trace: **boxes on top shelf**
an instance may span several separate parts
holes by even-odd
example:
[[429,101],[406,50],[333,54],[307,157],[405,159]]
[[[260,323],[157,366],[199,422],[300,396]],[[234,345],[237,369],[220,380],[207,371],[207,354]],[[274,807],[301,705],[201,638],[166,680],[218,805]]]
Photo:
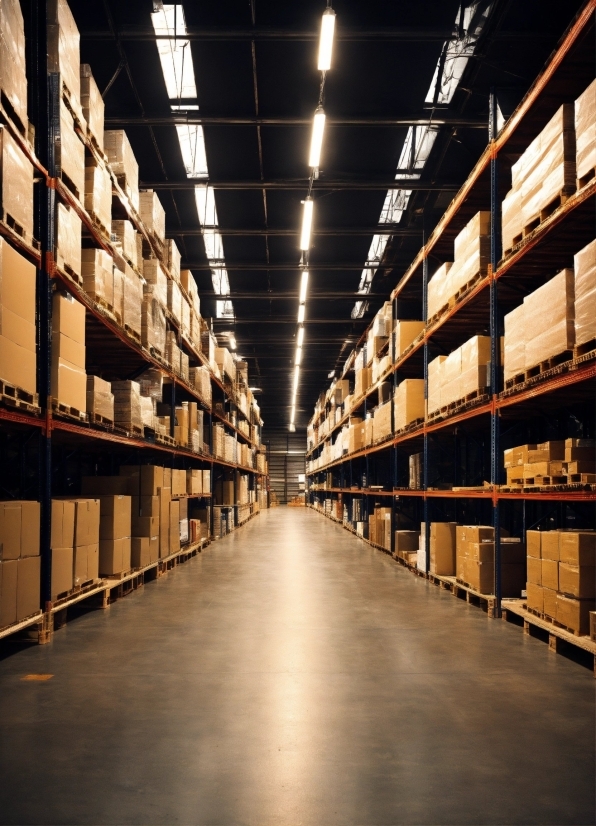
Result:
[[54,146],[56,169],[58,175],[79,201],[83,205],[85,193],[85,146],[75,130],[75,123],[70,111],[61,98],[60,103],[60,129],[55,141]]
[[58,268],[78,281],[82,278],[82,260],[81,256],[82,224],[81,220],[73,208],[62,203],[57,203],[56,214],[56,261]]
[[5,127],[0,127],[1,195],[1,210],[0,219],[12,227],[27,243],[31,244],[33,237],[33,166],[9,132]]
[[[575,345],[582,346],[594,341],[596,336],[596,240],[594,240],[574,256],[574,272],[575,276],[574,289],[575,306],[574,311]],[[596,87],[596,83],[591,86]]]
[[165,244],[165,212],[158,197],[157,193],[152,190],[145,190],[140,193],[139,200],[139,210],[141,218],[150,236],[156,241],[163,251]]
[[87,133],[98,149],[103,153],[104,139],[104,117],[105,107],[101,93],[94,79],[91,68],[88,64],[80,64],[80,91],[82,108],[87,127]]
[[112,391],[114,395],[114,419],[116,424],[133,433],[142,432],[143,424],[142,422],[140,386],[138,382],[126,380],[127,381],[116,381],[111,383]]
[[578,186],[582,186],[586,182],[592,178],[596,169],[596,78],[579,97],[575,102],[575,108],[576,158]]
[[108,158],[109,165],[119,184],[129,199],[134,210],[139,213],[139,172],[138,165],[127,136],[125,130],[110,130],[104,132],[104,148]]
[[26,135],[28,126],[27,113],[27,85],[24,22],[19,0],[3,0],[0,17],[0,90],[4,99],[3,105],[11,119],[16,119],[16,124],[21,134]]
[[110,383],[96,376],[91,375],[87,375],[86,394],[86,398],[87,402],[86,409],[88,413],[106,420],[113,423],[114,419],[114,396],[112,392]]
[[181,271],[180,269],[181,257],[180,253],[176,244],[171,238],[166,241],[166,252],[167,266],[170,274],[176,282],[180,283]]
[[36,393],[36,268],[4,240],[0,238],[0,269],[2,276],[0,280],[0,379],[21,388],[32,395]]
[[396,432],[401,430],[413,422],[424,417],[425,412],[424,383],[424,379],[405,379],[400,382],[395,391],[394,398],[394,424]]
[[84,171],[84,207],[101,233],[109,239],[111,238],[112,188],[112,179],[106,166],[91,157],[87,159]]
[[84,119],[80,102],[81,98],[80,71],[80,35],[71,11],[66,0],[48,0],[47,6],[48,36],[48,72],[60,73],[63,92],[67,97],[71,108],[83,126]]
[[52,397],[62,404],[84,413],[86,409],[85,334],[85,307],[69,294],[57,292],[53,295],[52,320],[52,340],[51,391]]

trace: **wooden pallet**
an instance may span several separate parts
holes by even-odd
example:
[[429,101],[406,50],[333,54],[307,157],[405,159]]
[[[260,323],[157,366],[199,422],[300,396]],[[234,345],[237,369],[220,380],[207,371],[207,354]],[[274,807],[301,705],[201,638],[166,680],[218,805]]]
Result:
[[87,211],[92,223],[97,231],[106,241],[111,242],[111,232],[109,228],[102,222],[100,218],[95,212],[91,211]]
[[0,401],[4,406],[25,411],[25,412],[37,415],[41,412],[39,405],[39,397],[37,393],[31,393],[17,386],[0,379]]
[[135,341],[140,345],[141,343],[141,334],[128,325],[125,322],[122,326],[127,335]]
[[64,258],[58,249],[56,252],[56,268],[62,275],[67,277],[80,287],[83,287],[83,279],[81,275],[76,272]]
[[496,599],[494,595],[483,594],[478,591],[468,584],[457,578],[445,577],[442,579],[452,582],[451,591],[455,597],[465,598],[467,603],[478,605],[482,607],[486,606],[488,616],[492,618],[496,618]]
[[574,193],[573,189],[568,188],[562,190],[546,205],[540,210],[539,214],[530,220],[522,229],[522,234],[513,238],[513,247],[516,247],[528,237],[555,212],[558,208],[565,204],[566,202]]
[[431,423],[438,421],[447,417],[452,416],[471,408],[490,401],[489,388],[481,388],[469,394],[464,398],[451,403],[428,415],[428,422]]
[[28,121],[23,121],[14,108],[10,100],[3,89],[0,89],[0,104],[2,108],[2,114],[10,123],[26,142],[30,147],[32,152],[34,152],[33,142],[30,138],[30,125]]
[[565,645],[571,645],[592,655],[594,659],[594,674],[596,678],[596,641],[591,640],[589,636],[578,635],[575,631],[570,631],[546,617],[528,609],[525,599],[502,599],[502,618],[509,621],[515,616],[522,618],[523,622],[524,633],[530,635],[537,629],[547,633],[549,649],[554,652],[560,653]]
[[578,191],[588,184],[593,180],[596,175],[596,169],[592,169],[582,177],[577,179],[577,187]]
[[88,415],[90,425],[100,428],[107,431],[113,432],[114,428],[114,422],[107,418],[97,413],[90,412],[86,415]]
[[596,338],[581,345],[576,345],[573,351],[574,355],[574,359],[587,356],[591,354],[596,359]]
[[41,625],[43,621],[43,612],[40,610],[28,617],[11,624],[0,629],[0,639],[13,635],[34,625]]
[[74,420],[82,424],[87,424],[89,420],[88,413],[81,411],[74,407],[66,405],[53,398],[52,400],[52,409],[55,414]]
[[41,246],[40,242],[9,213],[0,207],[0,223],[13,235],[18,236],[18,240],[23,244],[36,253],[39,253]]
[[96,580],[90,580],[65,592],[59,593],[56,597],[50,604],[50,612],[57,612],[62,610],[70,604],[73,604],[98,592],[102,589],[103,585],[101,578]]
[[567,350],[562,353],[547,360],[524,372],[517,375],[506,381],[505,386],[505,390],[501,393],[502,397],[508,396],[549,378],[577,368],[580,363],[591,358],[591,353],[586,356],[580,356],[578,360],[573,359],[573,350]]

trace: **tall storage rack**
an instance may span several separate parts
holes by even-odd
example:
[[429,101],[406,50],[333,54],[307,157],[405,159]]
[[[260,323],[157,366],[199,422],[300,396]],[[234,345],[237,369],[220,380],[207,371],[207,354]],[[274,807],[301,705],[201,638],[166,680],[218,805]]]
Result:
[[[83,291],[82,280],[58,262],[55,231],[57,203],[67,204],[82,220],[84,245],[105,250],[113,257],[119,255],[112,242],[57,173],[54,151],[60,127],[60,101],[65,92],[59,75],[47,71],[48,18],[45,0],[26,4],[28,107],[30,124],[23,124],[2,100],[0,124],[8,131],[35,169],[35,238],[30,238],[1,214],[0,235],[37,268],[37,394],[30,393],[0,380],[0,442],[2,498],[36,499],[41,503],[41,605],[39,613],[0,630],[0,639],[32,626],[37,626],[42,643],[50,638],[56,615],[81,600],[98,594],[106,607],[113,597],[127,593],[197,553],[206,540],[183,546],[177,553],[115,582],[102,579],[86,592],[73,594],[58,604],[51,602],[51,497],[77,494],[76,485],[83,472],[115,474],[119,464],[160,464],[180,468],[210,468],[211,490],[195,497],[211,505],[217,480],[225,472],[240,471],[249,476],[250,516],[245,509],[231,521],[240,525],[259,512],[259,500],[266,505],[268,488],[267,461],[260,461],[250,468],[218,457],[207,442],[199,453],[178,445],[173,438],[175,405],[185,400],[197,402],[205,417],[205,433],[212,433],[212,424],[221,423],[226,432],[263,455],[260,436],[263,423],[252,406],[245,412],[241,407],[234,388],[215,375],[204,352],[197,352],[176,328],[178,343],[196,364],[210,369],[211,402],[116,322],[113,314]],[[158,368],[170,385],[171,437],[125,433],[114,428],[91,425],[80,416],[80,421],[56,404],[51,392],[52,296],[56,288],[68,292],[85,306],[88,348],[104,369],[121,379],[133,379],[150,366]],[[114,175],[111,174],[113,203],[121,216],[127,218],[151,248],[155,244]],[[81,124],[75,120],[76,131],[85,145],[85,154],[105,163],[102,153]],[[210,536],[214,535],[212,506]],[[249,427],[236,426],[243,418]],[[242,506],[222,506],[232,511]],[[175,320],[169,316],[168,321],[175,328]]]
[[[452,411],[414,423],[380,443],[371,445],[309,471],[309,504],[320,509],[322,496],[337,503],[331,516],[354,530],[349,511],[351,500],[361,499],[363,521],[375,505],[392,506],[391,552],[397,528],[416,528],[424,521],[428,550],[430,521],[447,519],[466,524],[490,524],[495,528],[495,582],[488,612],[500,617],[502,608],[517,610],[512,602],[501,603],[499,530],[503,524],[518,537],[536,525],[559,527],[594,527],[596,485],[516,491],[504,486],[503,450],[522,443],[575,436],[595,437],[596,340],[517,384],[503,388],[499,344],[505,316],[548,277],[573,264],[573,256],[596,237],[596,177],[582,181],[576,191],[560,204],[504,256],[501,251],[500,228],[501,202],[510,185],[511,166],[563,103],[572,103],[596,77],[596,3],[591,0],[574,21],[535,83],[497,135],[495,102],[499,92],[490,95],[489,144],[476,166],[391,295],[394,318],[426,318],[428,277],[452,252],[454,238],[477,212],[491,210],[491,264],[486,275],[473,282],[439,317],[430,318],[414,343],[396,360],[395,332],[378,356],[391,352],[391,367],[378,380],[306,455],[311,462],[321,455],[324,444],[335,437],[350,415],[366,416],[381,383],[406,378],[423,378],[428,399],[428,364],[437,354],[447,354],[474,335],[491,335],[490,388]],[[407,456],[422,454],[420,488],[409,489]],[[342,378],[353,378],[354,358],[347,360]],[[320,422],[326,414],[325,407],[318,412]],[[429,576],[429,557],[426,553],[426,572]]]

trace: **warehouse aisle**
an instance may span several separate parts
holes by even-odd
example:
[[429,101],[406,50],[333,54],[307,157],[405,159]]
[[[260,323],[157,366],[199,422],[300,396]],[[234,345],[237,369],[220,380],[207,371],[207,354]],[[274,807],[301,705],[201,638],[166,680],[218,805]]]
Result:
[[[588,824],[594,822],[594,681],[588,669],[548,652],[547,646],[414,577],[383,554],[312,511],[280,507],[264,514],[160,581],[102,611],[94,611],[70,623],[47,647],[33,647],[0,660],[0,822],[4,824],[309,824]],[[48,682],[22,681],[24,674],[53,674]]]

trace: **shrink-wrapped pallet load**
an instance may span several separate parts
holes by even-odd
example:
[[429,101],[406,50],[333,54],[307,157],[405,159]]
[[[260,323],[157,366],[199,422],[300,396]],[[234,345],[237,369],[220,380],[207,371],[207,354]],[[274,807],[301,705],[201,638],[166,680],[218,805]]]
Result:
[[171,238],[166,241],[167,266],[171,277],[178,283],[180,283],[181,277],[180,262],[181,264],[181,255],[176,244]]
[[22,256],[4,240],[0,239],[0,379],[34,395],[36,391],[36,267]]
[[80,64],[80,83],[81,103],[84,117],[86,121],[88,134],[91,138],[99,150],[103,152],[104,140],[104,117],[105,107],[101,93],[92,75],[91,67],[87,64]]
[[143,279],[129,266],[125,264],[124,278],[123,303],[123,325],[127,330],[140,340],[141,338],[141,310],[143,299]]
[[159,245],[162,250],[165,246],[165,212],[157,195],[153,190],[144,190],[139,197],[139,210],[141,218],[149,234]]
[[236,379],[236,374],[235,363],[229,350],[225,347],[217,347],[215,351],[215,360],[221,372],[222,376],[226,375],[234,383]]
[[67,96],[70,106],[77,115],[82,124],[84,124],[81,103],[80,64],[80,35],[73,16],[66,0],[48,0],[47,4],[48,56],[48,72],[59,73],[63,91]]
[[596,78],[575,102],[576,157],[578,186],[582,186],[592,178],[596,169]]
[[111,130],[104,132],[104,146],[110,167],[135,210],[139,212],[139,187],[138,182],[139,174],[138,165],[127,136],[125,130]]
[[459,380],[459,386],[460,398],[466,398],[489,386],[490,380],[489,370],[491,358],[491,341],[489,336],[474,336],[461,346],[461,374]]
[[167,285],[167,306],[175,322],[180,326],[182,314],[182,295],[179,284],[168,278]]
[[72,115],[63,100],[60,100],[60,129],[54,144],[57,174],[82,204],[85,197],[85,147],[75,130],[75,124]]
[[31,243],[34,234],[33,221],[33,166],[10,133],[5,127],[0,127],[0,137],[1,211],[0,218],[6,223],[17,226],[27,242]]
[[422,321],[404,320],[397,320],[395,323],[395,358],[397,360],[416,338],[421,334],[426,324]]
[[85,292],[98,303],[105,303],[109,308],[114,309],[114,268],[112,256],[103,249],[87,248],[82,250],[82,270],[83,284]]
[[456,237],[454,241],[454,262],[447,275],[449,298],[467,285],[478,274],[485,275],[490,261],[490,211],[481,211],[476,214]]
[[390,436],[392,431],[391,414],[392,401],[389,401],[384,404],[378,406],[374,412],[374,435],[375,441],[379,441]]
[[450,270],[453,265],[452,262],[446,262],[433,274],[428,283],[427,294],[428,298],[427,309],[427,320],[436,315],[447,303],[449,298],[447,277]]
[[424,392],[424,379],[405,379],[398,386],[395,391],[394,398],[394,431],[398,432],[407,426],[412,422],[418,419],[424,418],[425,407]]
[[141,401],[140,386],[138,382],[127,380],[112,382],[112,391],[114,395],[114,417],[115,423],[126,430],[137,434],[141,434],[143,429],[141,406]]
[[87,384],[85,368],[85,307],[70,295],[56,292],[53,297],[52,322],[52,353],[51,376],[51,392],[54,399],[67,407],[71,407],[81,412],[86,412],[86,392]]
[[27,87],[24,21],[19,0],[2,0],[0,19],[0,87],[15,115],[22,134],[27,132]]
[[56,213],[56,250],[57,266],[67,274],[81,277],[82,271],[81,249],[82,233],[82,222],[78,215],[73,208],[58,202]]
[[504,361],[503,365],[505,382],[525,372],[525,344],[526,336],[525,313],[525,305],[522,303],[504,317]]
[[114,419],[114,396],[112,392],[110,383],[96,376],[91,375],[87,375],[86,394],[86,398],[87,402],[86,407],[87,412],[113,423]]
[[502,223],[502,247],[504,254],[508,254],[511,250],[522,238],[522,197],[521,188],[516,188],[509,191],[503,200],[501,205]]
[[98,162],[93,158],[88,158],[84,171],[85,194],[84,201],[85,208],[95,222],[109,239],[111,235],[112,189],[112,180],[108,169],[102,162]]
[[164,306],[155,296],[154,287],[145,285],[143,292],[143,297],[141,309],[141,339],[143,346],[154,351],[159,355],[164,357],[166,346],[166,319]]
[[137,234],[131,222],[127,220],[114,220],[111,227],[112,233],[112,239],[116,249],[133,267],[138,269],[139,265],[137,243]]
[[168,279],[160,263],[157,259],[145,259],[143,262],[143,275],[146,282],[152,289],[152,294],[161,304],[165,308],[168,304]]
[[574,313],[575,345],[582,346],[594,341],[596,337],[596,239],[574,256],[574,267],[575,281],[574,290],[575,308]]
[[443,365],[447,358],[446,356],[439,356],[429,362],[428,369],[428,390],[427,411],[428,416],[441,408],[441,378]]
[[574,269],[565,269],[537,290],[524,298],[524,326],[526,337],[524,352],[525,370],[529,369],[572,348],[574,344],[575,333],[574,322]]

